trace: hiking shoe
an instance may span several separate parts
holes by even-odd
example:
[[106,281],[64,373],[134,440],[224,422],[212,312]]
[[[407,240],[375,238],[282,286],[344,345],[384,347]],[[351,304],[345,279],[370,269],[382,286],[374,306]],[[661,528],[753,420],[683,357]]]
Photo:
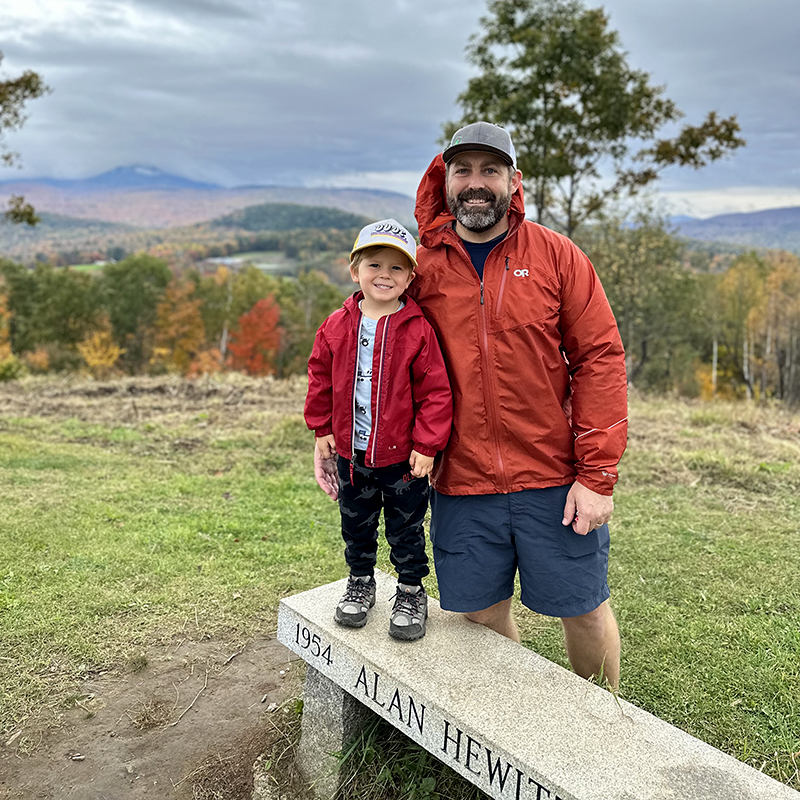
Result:
[[361,576],[355,577],[351,575],[348,579],[346,590],[335,611],[335,621],[339,624],[347,627],[360,628],[366,624],[368,611],[376,602],[376,583],[373,576]]
[[410,641],[422,638],[426,631],[427,607],[427,596],[423,586],[411,586],[398,582],[394,604],[390,619],[389,634],[396,639]]

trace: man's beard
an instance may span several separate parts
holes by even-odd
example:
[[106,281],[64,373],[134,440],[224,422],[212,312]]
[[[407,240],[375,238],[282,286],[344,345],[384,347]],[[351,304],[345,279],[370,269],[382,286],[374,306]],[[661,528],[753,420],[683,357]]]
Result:
[[[482,233],[492,228],[506,216],[512,199],[511,184],[509,180],[509,190],[499,197],[489,190],[484,188],[478,189],[467,189],[463,191],[456,197],[448,192],[447,199],[449,210],[460,224],[465,228],[475,233]],[[468,200],[488,200],[489,206],[484,209],[471,208],[466,204]]]

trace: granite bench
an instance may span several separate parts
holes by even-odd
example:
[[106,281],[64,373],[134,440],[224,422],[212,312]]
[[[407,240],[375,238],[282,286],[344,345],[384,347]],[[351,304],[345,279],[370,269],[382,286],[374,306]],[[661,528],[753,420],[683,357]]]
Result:
[[789,800],[800,800],[799,793],[502,636],[443,610],[430,598],[427,635],[416,643],[391,640],[386,629],[396,582],[387,574],[377,572],[378,600],[364,629],[345,629],[333,622],[333,610],[345,587],[345,579],[281,600],[277,638],[308,663],[299,762],[321,799],[337,795],[336,761],[330,754],[343,749],[373,711],[496,800]]

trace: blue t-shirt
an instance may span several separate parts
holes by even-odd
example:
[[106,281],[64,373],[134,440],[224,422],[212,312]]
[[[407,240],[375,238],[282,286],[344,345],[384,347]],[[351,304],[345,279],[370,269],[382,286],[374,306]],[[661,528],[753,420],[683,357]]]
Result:
[[480,279],[483,280],[484,265],[490,251],[506,237],[507,231],[499,236],[487,242],[481,243],[475,243],[462,240],[474,267]]

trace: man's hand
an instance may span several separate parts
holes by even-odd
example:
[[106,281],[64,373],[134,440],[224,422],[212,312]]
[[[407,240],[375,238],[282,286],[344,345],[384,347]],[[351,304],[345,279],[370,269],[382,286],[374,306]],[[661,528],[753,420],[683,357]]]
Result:
[[567,496],[564,512],[563,525],[570,525],[577,534],[584,535],[607,522],[611,517],[613,510],[613,500],[611,496],[601,495],[589,489],[576,481],[571,487]]
[[412,449],[409,460],[412,476],[419,478],[431,475],[434,459],[433,457],[423,455]]
[[338,496],[338,479],[336,463],[337,456],[334,448],[332,457],[326,458],[323,457],[319,447],[315,445],[314,454],[314,473],[316,481],[320,487],[332,500],[336,500]]

